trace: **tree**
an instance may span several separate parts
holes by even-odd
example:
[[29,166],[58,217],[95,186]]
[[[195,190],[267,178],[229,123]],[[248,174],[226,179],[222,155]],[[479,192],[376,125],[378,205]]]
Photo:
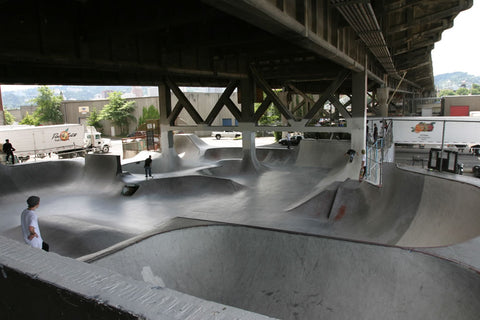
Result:
[[5,123],[6,125],[10,125],[14,123],[15,122],[15,118],[14,117],[8,110],[4,110],[4,115]]
[[40,124],[38,119],[35,115],[31,115],[27,112],[25,116],[20,122],[20,124],[29,125],[34,125],[36,126]]
[[55,96],[53,91],[46,86],[42,86],[38,88],[39,95],[35,98],[30,101],[33,102],[37,105],[37,109],[35,110],[34,115],[37,119],[39,123],[44,124],[56,124],[63,123],[64,119],[63,115],[60,109],[61,103],[63,100],[63,96]]
[[129,121],[135,121],[135,118],[132,113],[134,112],[135,108],[135,101],[127,101],[121,97],[122,93],[120,92],[114,92],[109,95],[109,104],[105,105],[100,114],[101,119],[111,120],[113,124],[119,127],[122,135],[126,136],[128,133]]
[[101,132],[102,130],[102,124],[100,123],[101,119],[100,112],[96,111],[98,110],[93,109],[90,113],[89,117],[85,120],[87,120],[87,124],[88,126],[92,126],[99,129]]
[[158,119],[160,118],[160,114],[158,110],[154,105],[150,105],[147,109],[147,107],[143,107],[142,114],[138,121],[138,126],[140,127],[141,125],[146,123],[146,120],[154,119]]
[[443,89],[445,90],[441,90],[439,94],[439,97],[447,96],[451,96],[455,95],[455,91],[454,91],[450,89]]
[[471,93],[473,95],[480,95],[480,85],[474,83],[472,84]]
[[467,95],[471,92],[466,88],[464,87],[460,87],[460,88],[456,90],[456,94],[459,95]]

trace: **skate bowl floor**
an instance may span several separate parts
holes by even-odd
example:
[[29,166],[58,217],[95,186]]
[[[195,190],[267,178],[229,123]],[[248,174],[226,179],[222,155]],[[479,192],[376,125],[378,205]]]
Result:
[[97,256],[89,257],[90,263],[113,270],[128,277],[219,303],[280,319],[476,319],[480,313],[480,279],[477,273],[454,263],[432,256],[399,248],[382,246],[236,225],[220,224],[210,224],[172,230],[120,245],[110,251],[106,250]]
[[[479,187],[445,174],[439,177],[427,171],[417,172],[402,169],[392,164],[383,164],[383,187],[358,181],[358,158],[351,164],[345,156],[346,142],[306,140],[291,150],[265,150],[261,152],[263,160],[258,168],[250,167],[247,175],[237,151],[217,149],[208,153],[202,145],[189,156],[189,139],[182,148],[188,165],[179,158],[173,171],[165,171],[167,158],[154,154],[153,179],[144,177],[143,164],[138,161],[122,166],[116,156],[88,155],[84,162],[68,160],[0,167],[0,234],[23,246],[19,224],[19,216],[29,195],[40,195],[41,203],[38,213],[42,235],[50,245],[51,253],[81,260],[90,259],[127,277],[180,291],[201,298],[281,319],[343,319],[347,318],[402,319],[470,319],[477,311],[480,251]],[[215,221],[202,226],[178,224],[166,232],[159,227],[180,218],[187,220]],[[121,193],[127,184],[135,186],[136,192],[126,196]],[[201,157],[200,148],[209,157]]]

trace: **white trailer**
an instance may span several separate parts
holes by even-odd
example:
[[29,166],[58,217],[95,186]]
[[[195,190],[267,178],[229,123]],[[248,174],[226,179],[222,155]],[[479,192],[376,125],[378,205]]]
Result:
[[60,125],[36,126],[0,126],[0,142],[2,146],[6,139],[9,139],[14,149],[15,147],[14,155],[20,160],[25,160],[32,156],[43,156],[47,154],[54,153],[61,157],[68,157],[81,156],[90,151],[98,151],[91,143],[91,139],[87,139],[87,134],[89,133],[83,125],[77,124],[62,124]]
[[[477,153],[480,149],[480,119],[477,117],[400,117],[396,118],[385,118],[389,123],[391,120],[393,141],[396,144],[417,145],[421,147],[452,148],[456,148],[460,151],[464,149]],[[374,123],[378,123],[383,119],[377,118],[368,118]]]

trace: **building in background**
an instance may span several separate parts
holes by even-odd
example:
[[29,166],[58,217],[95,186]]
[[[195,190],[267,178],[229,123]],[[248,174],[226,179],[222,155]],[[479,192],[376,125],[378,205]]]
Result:
[[[100,112],[109,101],[107,98],[102,100],[71,100],[63,101],[61,105],[61,109],[64,114],[66,123],[75,123],[86,124],[87,119],[93,110]],[[212,93],[187,92],[184,94],[204,120],[208,115],[215,104],[219,99],[222,93]],[[152,105],[159,110],[159,100],[157,96],[146,97],[126,98],[127,101],[135,101],[135,110],[134,115],[136,121],[130,123],[129,132],[136,131],[138,124],[138,119],[142,116],[144,107],[147,108]],[[237,122],[232,113],[225,106],[211,125],[216,126],[236,126]],[[187,111],[182,110],[177,121],[177,125],[188,125],[195,126],[195,123]],[[104,134],[110,136],[114,133],[120,132],[119,128],[114,128],[110,121],[102,121]],[[237,93],[233,92],[231,99],[237,107],[241,110],[237,97]],[[200,136],[210,135],[210,131],[195,131],[193,127],[192,132]],[[179,100],[172,94],[172,109]]]

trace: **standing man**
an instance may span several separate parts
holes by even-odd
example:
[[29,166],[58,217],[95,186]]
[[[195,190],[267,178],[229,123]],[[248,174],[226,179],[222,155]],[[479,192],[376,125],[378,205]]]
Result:
[[3,145],[3,152],[6,153],[6,162],[7,164],[9,159],[10,155],[12,159],[12,165],[15,161],[14,160],[13,150],[14,152],[15,150],[12,145],[9,141],[9,139],[6,139],[4,144]]
[[368,121],[367,119],[366,132],[366,144],[369,145],[370,141],[370,133],[369,128]]
[[378,137],[378,128],[376,124],[374,124],[373,136],[374,142],[375,143],[377,141]]
[[35,211],[39,206],[40,202],[40,198],[37,196],[30,196],[27,201],[28,208],[22,211],[21,217],[21,227],[24,239],[27,244],[35,248],[40,248],[48,252],[49,250],[49,245],[43,241],[38,223],[38,218]]
[[367,166],[366,168],[366,153],[365,149],[362,149],[361,153],[362,155],[362,161],[361,168],[359,176],[359,181],[361,181],[365,178]]
[[151,154],[145,161],[144,167],[145,171],[145,177],[152,177],[151,171],[151,167],[152,161]]
[[287,132],[286,138],[287,142],[286,140],[287,145],[287,149],[290,149],[291,143],[291,137],[290,132]]

